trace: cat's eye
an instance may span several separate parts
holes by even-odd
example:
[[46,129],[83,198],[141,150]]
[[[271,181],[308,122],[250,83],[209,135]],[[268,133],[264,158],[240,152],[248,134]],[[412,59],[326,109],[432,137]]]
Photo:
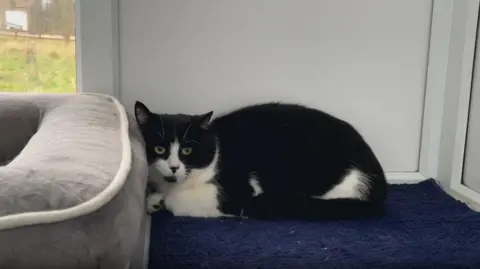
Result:
[[165,151],[166,151],[164,147],[159,146],[155,146],[154,149],[155,153],[160,155],[165,153]]
[[192,152],[192,148],[182,148],[181,151],[182,154],[185,155],[190,155]]

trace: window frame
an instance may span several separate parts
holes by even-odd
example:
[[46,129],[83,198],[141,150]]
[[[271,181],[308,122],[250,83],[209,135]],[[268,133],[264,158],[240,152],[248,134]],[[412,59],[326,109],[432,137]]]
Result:
[[422,132],[418,176],[419,180],[433,178],[448,192],[458,199],[480,206],[480,194],[462,184],[463,170],[470,103],[475,59],[479,59],[480,51],[476,49],[479,18],[480,0],[467,0],[463,1],[447,0],[433,0],[433,5],[430,42]]
[[119,45],[119,0],[76,0],[74,5],[75,7],[75,19],[77,86],[77,92],[106,94],[119,98],[120,94],[119,75],[120,62]]

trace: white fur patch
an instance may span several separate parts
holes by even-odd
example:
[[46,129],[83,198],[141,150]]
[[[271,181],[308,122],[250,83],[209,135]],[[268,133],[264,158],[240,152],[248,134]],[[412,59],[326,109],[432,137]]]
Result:
[[252,188],[253,188],[253,192],[252,196],[254,197],[259,195],[263,193],[263,190],[261,186],[259,181],[257,180],[256,176],[254,176],[252,175],[249,180],[249,183]]
[[171,145],[170,148],[170,154],[167,160],[168,165],[171,167],[177,167],[181,165],[182,164],[179,157],[180,144],[179,143],[176,139]]
[[351,198],[363,200],[365,199],[368,191],[368,179],[366,175],[361,171],[357,169],[351,169],[344,177],[339,184],[335,186],[330,190],[326,193],[320,196],[312,196],[312,198],[323,199],[327,200],[330,199]]
[[218,187],[214,184],[208,183],[191,188],[187,188],[170,192],[165,200],[165,206],[173,215],[177,216],[200,217],[219,217],[223,215],[218,208]]
[[218,209],[219,205],[218,195],[219,191],[219,187],[212,181],[217,173],[218,152],[217,152],[211,164],[205,168],[192,170],[185,180],[170,184],[168,191],[165,195],[164,203],[166,208],[176,216],[201,217],[218,217],[223,216],[222,212]]

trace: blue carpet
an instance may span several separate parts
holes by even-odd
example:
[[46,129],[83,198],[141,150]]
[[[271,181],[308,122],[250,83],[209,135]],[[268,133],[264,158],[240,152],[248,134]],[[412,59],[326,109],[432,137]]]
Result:
[[152,224],[149,269],[184,268],[260,268],[264,269],[283,268],[399,268],[433,268],[437,269],[450,268],[480,268],[480,214],[474,212],[464,205],[456,201],[443,192],[431,179],[415,185],[390,185],[390,190],[387,216],[380,220],[346,221],[316,223],[295,221],[281,222],[229,219],[209,219],[175,218],[166,213],[157,213],[152,216]]

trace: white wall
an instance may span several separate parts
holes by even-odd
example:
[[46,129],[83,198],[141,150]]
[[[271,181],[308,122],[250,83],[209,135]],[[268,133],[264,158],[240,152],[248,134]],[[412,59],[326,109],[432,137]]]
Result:
[[417,171],[418,164],[430,21],[432,2],[424,0],[251,0],[234,1],[214,0],[134,0],[120,0],[121,99],[130,110],[135,100],[141,100],[159,112],[201,113],[212,109],[220,113],[248,103],[275,100],[303,103],[329,112],[354,124],[371,144],[387,171]]

